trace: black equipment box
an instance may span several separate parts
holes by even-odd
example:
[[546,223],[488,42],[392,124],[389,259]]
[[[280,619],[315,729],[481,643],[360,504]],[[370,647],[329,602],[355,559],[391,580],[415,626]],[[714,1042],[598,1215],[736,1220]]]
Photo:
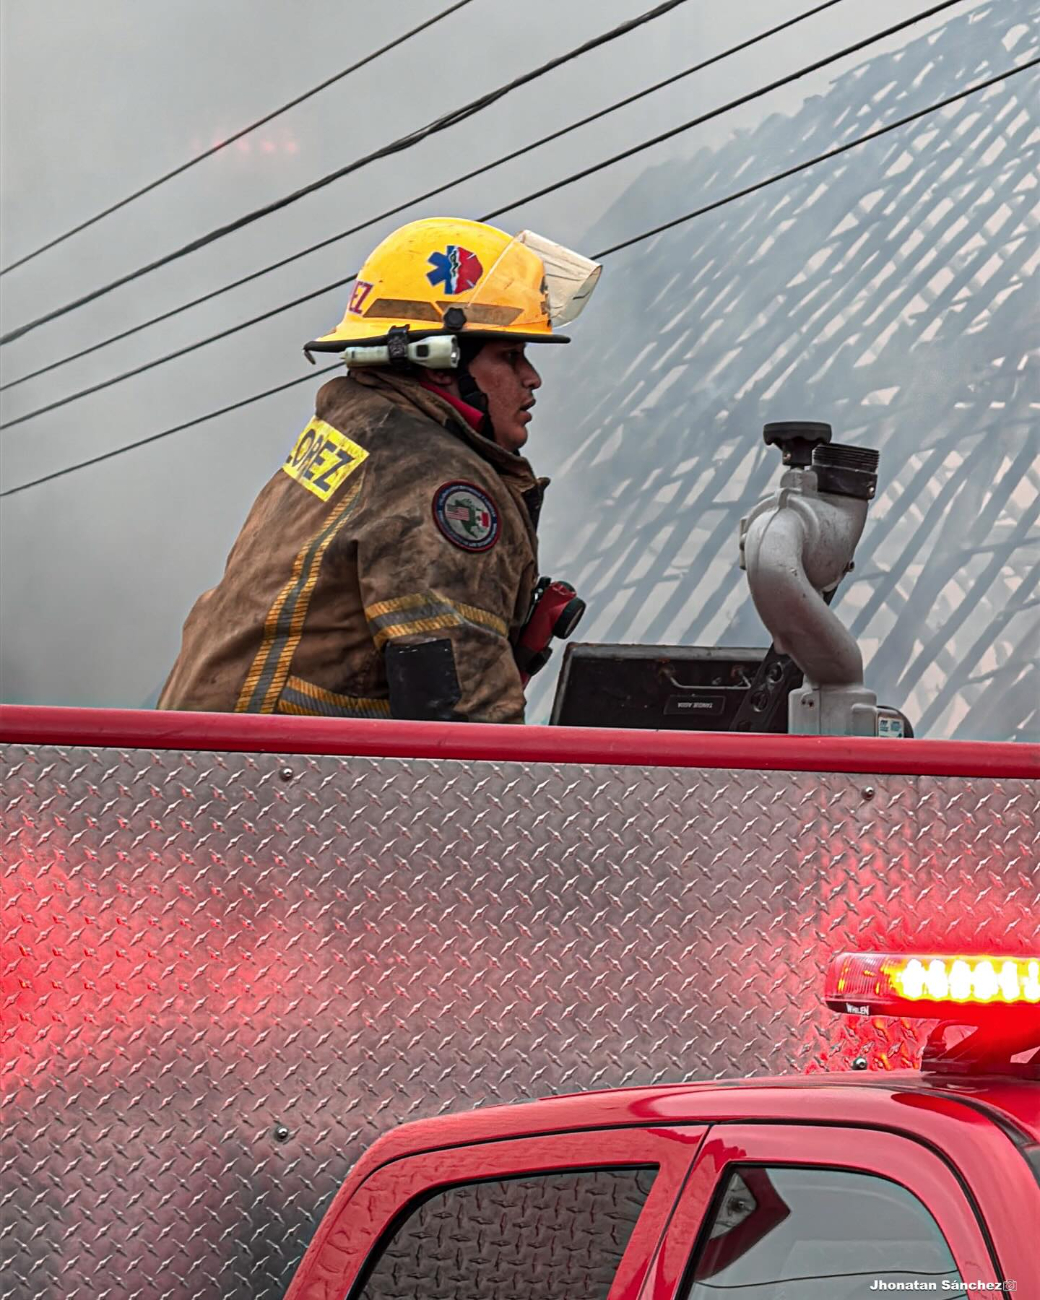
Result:
[[[789,673],[782,692],[763,689],[761,669],[768,652],[763,649],[573,643],[566,647],[550,720],[551,725],[713,731],[787,732],[787,691],[801,685],[801,673]],[[758,672],[760,679],[750,700],[749,693]]]

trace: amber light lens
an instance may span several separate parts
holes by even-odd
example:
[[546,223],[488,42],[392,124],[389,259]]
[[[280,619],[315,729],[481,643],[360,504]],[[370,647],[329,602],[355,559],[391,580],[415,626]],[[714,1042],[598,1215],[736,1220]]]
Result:
[[825,987],[825,1002],[835,1010],[868,1014],[908,1014],[924,1017],[942,1014],[941,1008],[998,1006],[1034,1009],[1040,1007],[1040,958],[984,955],[860,953],[840,953],[832,959]]

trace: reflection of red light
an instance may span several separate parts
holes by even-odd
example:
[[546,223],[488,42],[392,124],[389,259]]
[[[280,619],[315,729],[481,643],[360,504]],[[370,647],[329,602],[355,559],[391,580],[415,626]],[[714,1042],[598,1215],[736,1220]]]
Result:
[[[348,995],[347,980],[336,979],[334,963],[318,972],[290,962],[274,937],[285,930],[284,923],[257,902],[250,887],[236,886],[236,906],[225,914],[208,911],[207,902],[225,897],[225,885],[213,883],[200,887],[171,878],[178,862],[150,850],[136,863],[124,852],[117,856],[128,879],[102,889],[87,873],[96,869],[78,858],[64,823],[57,822],[36,845],[33,827],[26,827],[18,847],[19,865],[5,873],[0,930],[0,1091],[45,1087],[90,1059],[100,1071],[129,1068],[129,1062],[155,1057],[167,1042],[219,1033],[225,1044],[242,1028],[254,1037],[270,1032],[286,989],[293,988],[295,1001],[316,995],[315,982],[328,978],[321,1009]],[[351,1022],[356,1004],[352,994],[344,1013]],[[97,855],[87,850],[88,863],[97,863]],[[140,878],[153,872],[149,885]]]
[[223,150],[233,146],[240,154],[249,156],[262,153],[266,155],[285,154],[294,155],[298,153],[300,147],[296,140],[288,137],[287,132],[276,128],[276,135],[254,140],[247,135],[237,139],[227,137],[220,133],[214,133],[208,146],[197,137],[193,137],[191,144],[191,151],[193,155],[203,150]]

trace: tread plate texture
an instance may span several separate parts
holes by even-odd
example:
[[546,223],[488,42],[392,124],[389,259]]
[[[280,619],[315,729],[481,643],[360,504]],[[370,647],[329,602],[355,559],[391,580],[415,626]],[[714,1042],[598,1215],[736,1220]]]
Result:
[[278,1300],[330,1198],[357,1156],[382,1130],[407,1119],[583,1088],[843,1067],[861,1051],[876,1069],[916,1063],[922,1031],[901,1020],[844,1021],[821,1006],[822,974],[834,950],[899,947],[1035,950],[1040,938],[1040,847],[1036,788],[1025,781],[709,770],[9,746],[2,758],[2,1151],[0,1155],[0,1296],[7,1300],[57,1297]]

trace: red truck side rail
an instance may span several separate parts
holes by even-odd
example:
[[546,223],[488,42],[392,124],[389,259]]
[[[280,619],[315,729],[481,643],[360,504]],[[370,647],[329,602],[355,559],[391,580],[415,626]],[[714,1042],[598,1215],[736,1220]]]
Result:
[[259,715],[0,705],[0,742],[20,744],[312,754],[470,760],[802,771],[873,772],[927,776],[962,776],[1030,778],[1040,777],[1040,745],[915,739],[911,741],[885,739],[495,725],[399,721],[291,718]]

